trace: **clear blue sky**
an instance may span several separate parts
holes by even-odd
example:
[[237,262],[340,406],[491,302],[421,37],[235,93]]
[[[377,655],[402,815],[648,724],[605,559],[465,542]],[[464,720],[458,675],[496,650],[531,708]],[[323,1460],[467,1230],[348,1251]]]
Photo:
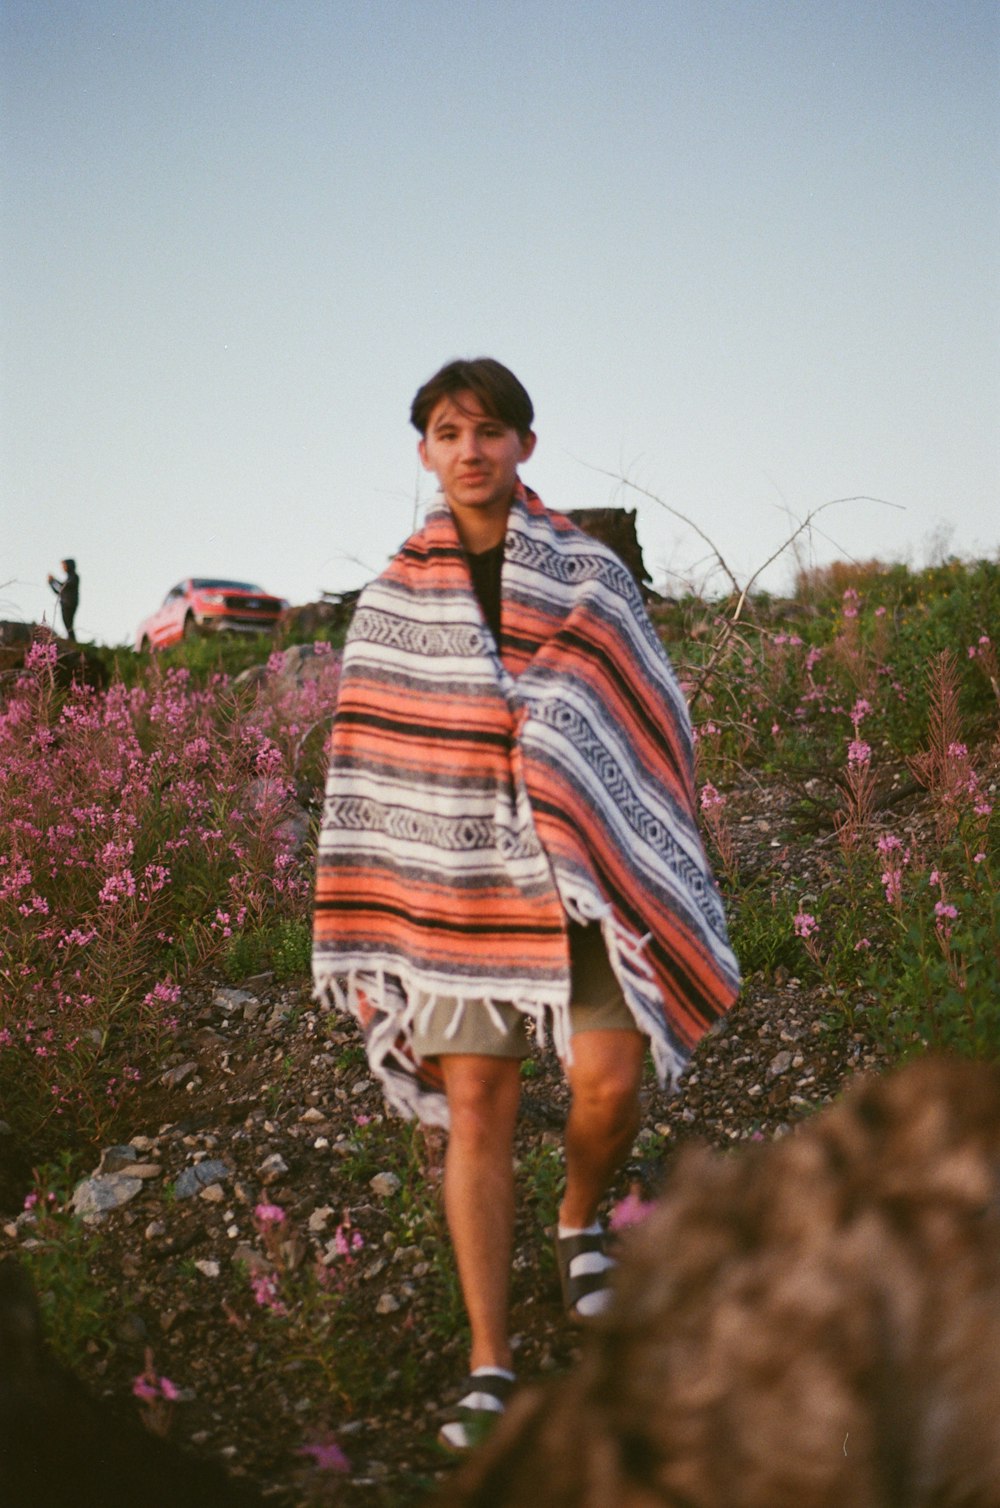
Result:
[[[823,513],[811,555],[923,559],[937,548],[995,556],[1000,536],[1000,68],[1000,8],[990,0],[466,0],[169,0],[7,0],[2,11],[2,491],[0,497],[0,616],[33,619],[54,606],[44,576],[74,554],[83,579],[78,634],[123,643],[181,575],[219,573],[249,579],[297,602],[364,582],[412,529],[417,496],[428,498],[406,416],[414,389],[448,357],[491,353],[517,370],[535,400],[539,447],[523,476],[556,508],[629,500],[599,469],[628,475],[695,519],[744,575],[782,541],[789,519],[829,499],[864,493],[896,504],[850,503]],[[658,586],[670,571],[698,573],[705,547],[652,502],[640,502],[638,530]]]

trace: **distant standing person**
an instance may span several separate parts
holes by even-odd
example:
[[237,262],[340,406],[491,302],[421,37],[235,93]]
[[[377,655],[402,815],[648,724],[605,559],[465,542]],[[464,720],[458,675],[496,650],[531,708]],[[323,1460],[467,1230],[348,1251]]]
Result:
[[61,581],[50,573],[47,578],[49,584],[59,599],[61,613],[67,637],[75,643],[74,625],[75,615],[78,607],[80,579],[76,569],[75,560],[71,558],[62,560],[61,565],[66,577]]

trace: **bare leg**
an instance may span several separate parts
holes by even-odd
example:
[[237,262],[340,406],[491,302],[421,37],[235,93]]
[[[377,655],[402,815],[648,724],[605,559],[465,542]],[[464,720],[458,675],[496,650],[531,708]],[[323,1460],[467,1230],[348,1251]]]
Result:
[[514,1222],[513,1138],[520,1091],[519,1060],[470,1054],[450,1054],[439,1057],[451,1119],[444,1174],[445,1208],[471,1331],[470,1369],[492,1366],[510,1369],[512,1360],[508,1332],[508,1296]]
[[637,1031],[597,1030],[574,1034],[572,1062],[564,1064],[573,1097],[565,1131],[566,1187],[558,1218],[560,1225],[582,1229],[593,1223],[601,1199],[628,1154],[639,1125],[639,1097],[646,1041]]

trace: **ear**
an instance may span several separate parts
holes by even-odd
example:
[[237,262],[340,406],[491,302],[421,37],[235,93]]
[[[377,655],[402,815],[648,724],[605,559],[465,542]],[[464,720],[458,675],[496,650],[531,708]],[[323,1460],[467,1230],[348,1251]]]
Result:
[[426,438],[422,437],[418,443],[418,454],[425,470],[429,471],[433,471],[433,467],[428,458]]
[[529,431],[526,435],[521,437],[521,454],[520,458],[521,462],[525,462],[530,459],[535,449],[537,442],[537,436],[533,431]]

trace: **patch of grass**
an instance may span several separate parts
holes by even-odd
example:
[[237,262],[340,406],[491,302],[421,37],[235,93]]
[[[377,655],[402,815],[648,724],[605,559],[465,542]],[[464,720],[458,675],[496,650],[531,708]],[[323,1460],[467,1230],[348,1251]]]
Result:
[[799,974],[809,966],[793,928],[794,906],[786,895],[776,895],[771,889],[758,886],[747,888],[730,913],[730,932],[732,944],[744,975],[761,974],[769,978],[780,965]]
[[87,1229],[68,1207],[75,1181],[72,1161],[64,1156],[60,1161],[38,1168],[27,1204],[34,1221],[30,1238],[21,1242],[20,1257],[29,1271],[37,1295],[47,1336],[58,1359],[69,1368],[78,1370],[94,1347],[106,1347],[114,1318],[112,1298],[93,1281],[93,1259],[101,1239],[99,1231]]
[[235,985],[256,974],[270,971],[280,983],[309,975],[312,943],[308,918],[288,918],[266,919],[261,926],[239,932],[227,941],[221,960],[223,970],[230,983]]

